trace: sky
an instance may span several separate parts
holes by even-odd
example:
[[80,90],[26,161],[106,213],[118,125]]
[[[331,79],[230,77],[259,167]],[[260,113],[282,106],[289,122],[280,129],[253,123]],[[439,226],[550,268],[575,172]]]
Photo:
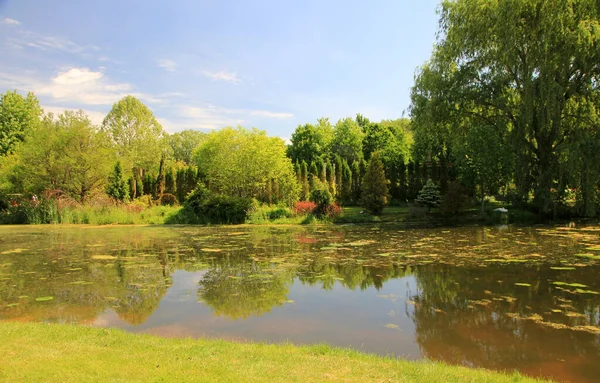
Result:
[[15,89],[23,93],[34,91],[46,112],[59,113],[66,109],[83,109],[98,125],[115,102],[127,95],[134,95],[150,108],[166,130],[171,133],[187,129],[205,130],[239,125],[258,128],[285,139],[289,138],[298,125],[314,122],[321,117],[329,117],[332,122],[361,113],[373,121],[406,117],[416,68],[430,58],[437,29],[437,0],[343,0],[277,0],[265,1],[191,0],[187,1],[121,0],[84,1],[74,0],[0,0],[0,93]]

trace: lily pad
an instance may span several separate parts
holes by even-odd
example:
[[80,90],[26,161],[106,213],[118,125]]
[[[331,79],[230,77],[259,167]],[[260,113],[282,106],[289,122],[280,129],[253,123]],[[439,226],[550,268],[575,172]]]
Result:
[[559,286],[567,286],[569,287],[584,288],[588,286],[583,284],[578,283],[574,283],[558,282],[552,282],[554,285]]
[[551,267],[552,270],[565,271],[572,271],[577,269],[574,267]]
[[527,283],[515,283],[516,286],[529,287],[531,287],[531,284]]
[[90,258],[97,260],[113,260],[117,258],[115,256],[107,255],[94,255]]
[[37,302],[41,302],[50,301],[54,299],[54,297],[52,296],[42,296],[44,297],[39,297],[35,299]]

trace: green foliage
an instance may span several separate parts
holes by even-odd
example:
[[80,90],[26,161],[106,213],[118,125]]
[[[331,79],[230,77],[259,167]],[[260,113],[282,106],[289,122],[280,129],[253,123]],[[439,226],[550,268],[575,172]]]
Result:
[[46,115],[41,124],[34,130],[14,156],[15,161],[10,165],[9,176],[14,189],[22,192],[39,193],[45,190],[59,189],[77,200],[84,202],[88,196],[104,188],[106,184],[106,176],[110,168],[111,152],[108,148],[106,136],[96,128],[82,111],[75,112],[66,111],[56,118],[51,115]]
[[388,204],[388,194],[387,181],[385,176],[384,167],[380,157],[378,153],[374,153],[369,162],[367,170],[363,178],[362,182],[361,203],[364,208],[372,214],[379,215],[383,212],[384,207]]
[[333,128],[327,118],[318,119],[317,125],[307,124],[298,126],[290,139],[291,143],[287,150],[287,155],[291,158],[293,162],[297,162],[306,161],[306,163],[310,163],[318,158],[321,158],[327,155],[333,136]]
[[40,122],[40,118],[42,114],[42,110],[39,104],[39,100],[30,91],[25,98],[15,91],[10,90],[0,96],[0,157],[14,153],[20,143],[30,134],[36,129]]
[[123,172],[120,161],[116,161],[112,174],[109,177],[109,182],[106,191],[108,195],[118,201],[123,202],[129,198],[129,190],[127,181],[124,179]]
[[[267,136],[266,132],[255,129],[249,130],[240,127],[239,129],[227,128],[209,133],[205,141],[196,151],[194,157],[200,171],[205,175],[205,179],[210,190],[216,193],[244,198],[255,198],[263,202],[283,203],[291,207],[298,198],[299,186],[294,174],[292,162],[285,156],[285,144],[280,138]],[[272,201],[269,200],[269,190],[271,190]]]
[[250,211],[254,204],[252,198],[236,197],[232,197],[220,194],[214,194],[201,183],[199,183],[195,190],[190,194],[184,204],[184,210],[190,213],[194,216],[194,222],[187,222],[191,223],[237,224],[244,223]]
[[333,202],[333,198],[330,192],[329,187],[326,183],[322,182],[316,179],[314,181],[314,185],[311,191],[309,199],[310,201],[315,203],[318,206],[322,206],[329,205]]
[[207,134],[196,130],[183,130],[183,131],[171,134],[166,137],[169,145],[171,154],[174,160],[183,162],[188,165],[193,164],[193,151],[202,143]]
[[331,143],[331,151],[334,155],[338,155],[349,163],[360,162],[363,158],[363,142],[364,134],[359,124],[350,118],[346,118],[340,120],[336,123],[332,142]]
[[124,166],[128,171],[133,168],[149,169],[157,166],[165,146],[164,138],[165,132],[152,113],[141,101],[132,96],[126,96],[115,104],[104,119],[101,127],[115,147],[118,155]]
[[431,207],[435,207],[439,205],[441,201],[441,198],[439,188],[430,178],[425,184],[419,193],[415,200],[415,202],[423,206],[427,206],[430,212]]
[[[567,184],[585,186],[588,205],[593,213],[594,195],[600,179],[598,166],[571,159],[578,141],[598,123],[598,86],[600,51],[600,10],[596,0],[561,1],[557,0],[500,1],[471,0],[448,1],[441,4],[440,39],[429,62],[420,68],[412,94],[411,114],[415,128],[415,150],[422,158],[446,156],[461,159],[461,145],[476,147],[475,142],[482,143],[484,147],[475,149],[479,158],[467,165],[483,193],[488,193],[501,178],[493,176],[508,163],[512,163],[509,174],[515,183],[517,200],[526,204],[531,193],[538,212],[546,215],[556,211],[558,202],[553,196],[552,190],[563,190]],[[499,142],[501,156],[486,142],[482,127]],[[599,152],[598,141],[591,139],[592,152]],[[581,178],[571,175],[586,174]],[[511,153],[519,153],[512,159]],[[478,137],[470,143],[471,137]]]
[[453,181],[448,183],[446,191],[442,197],[442,201],[440,207],[441,211],[446,214],[456,214],[462,212],[469,207],[471,198],[468,193],[468,189],[463,186],[459,181]]

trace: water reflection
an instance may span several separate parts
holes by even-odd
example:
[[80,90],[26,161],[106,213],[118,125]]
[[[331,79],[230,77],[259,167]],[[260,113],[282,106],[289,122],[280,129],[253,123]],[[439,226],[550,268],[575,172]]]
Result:
[[528,374],[591,383],[600,372],[600,245],[599,228],[512,228],[405,229],[392,227],[348,227],[328,228],[268,227],[234,228],[164,227],[75,228],[53,227],[0,227],[0,319],[8,320],[83,323],[172,336],[212,336],[225,338],[304,343],[324,342],[384,354],[392,353],[410,358],[426,357],[459,364],[500,369],[517,369]]

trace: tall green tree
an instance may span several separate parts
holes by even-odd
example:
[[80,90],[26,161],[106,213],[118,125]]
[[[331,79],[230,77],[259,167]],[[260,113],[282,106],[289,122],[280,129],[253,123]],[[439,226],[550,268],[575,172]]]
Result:
[[24,138],[39,126],[43,112],[40,106],[38,99],[30,91],[25,98],[16,91],[9,91],[0,96],[0,157],[14,152],[18,144],[26,139]]
[[511,151],[519,154],[515,161],[514,179],[519,197],[524,201],[532,191],[538,211],[543,214],[551,213],[553,205],[552,191],[558,184],[559,174],[570,142],[580,124],[573,123],[573,119],[580,120],[591,105],[598,109],[598,79],[600,75],[600,8],[596,0],[532,0],[520,1],[502,0],[491,2],[484,0],[444,0],[440,8],[440,40],[429,63],[424,66],[419,73],[413,95],[412,116],[421,121],[416,129],[427,132],[435,139],[424,142],[452,145],[452,133],[469,127],[468,121],[507,129],[511,137]]
[[332,154],[337,155],[346,160],[349,164],[356,162],[360,162],[363,158],[363,142],[364,134],[359,124],[349,117],[338,121],[335,125],[333,139],[331,145],[331,150]]
[[[122,162],[125,169],[133,172],[135,178],[143,178],[142,170],[157,169],[162,155],[166,148],[165,133],[162,127],[148,107],[135,97],[131,96],[126,96],[114,105],[103,121],[101,128],[106,133],[116,149],[118,157]],[[136,189],[133,196],[137,195]]]
[[372,155],[362,182],[361,205],[372,214],[379,215],[383,212],[384,207],[388,204],[389,196],[387,182],[385,175],[383,164],[378,153],[377,152]]
[[121,165],[120,161],[116,161],[113,171],[109,177],[109,181],[107,186],[106,193],[111,197],[118,201],[123,202],[129,198],[129,190],[127,182],[124,176],[123,169]]
[[291,138],[291,145],[287,148],[287,153],[293,162],[297,162],[305,161],[309,163],[327,155],[333,136],[333,128],[327,118],[320,118],[316,125],[311,124],[299,125],[296,129]]

